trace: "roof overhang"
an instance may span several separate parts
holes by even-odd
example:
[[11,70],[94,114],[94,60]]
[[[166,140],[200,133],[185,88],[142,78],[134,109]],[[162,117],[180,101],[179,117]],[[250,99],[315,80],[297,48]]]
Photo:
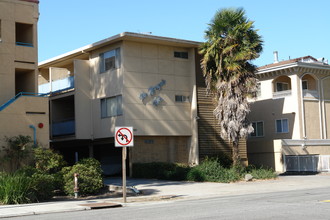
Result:
[[267,68],[264,68],[260,70],[258,70],[257,74],[260,75],[272,72],[279,71],[287,69],[299,67],[304,68],[314,69],[321,70],[325,70],[330,71],[330,65],[324,64],[320,64],[301,62],[293,62],[295,63],[290,63],[276,66]]

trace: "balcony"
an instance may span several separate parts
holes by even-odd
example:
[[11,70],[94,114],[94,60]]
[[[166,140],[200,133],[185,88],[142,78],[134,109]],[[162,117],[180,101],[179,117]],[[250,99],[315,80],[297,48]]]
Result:
[[50,83],[43,84],[39,85],[38,89],[39,93],[45,94],[53,92],[58,92],[71,89],[74,88],[74,77],[72,76],[70,77],[58,80],[53,81]]
[[70,135],[74,135],[75,133],[75,120],[67,120],[60,122],[52,123],[52,135],[53,137],[58,136]]
[[304,89],[303,92],[303,97],[306,98],[315,98],[315,99],[319,98],[319,95],[317,90],[310,90]]
[[275,92],[273,94],[273,99],[284,98],[288,96],[291,96],[291,92],[292,94],[291,90],[283,90],[285,91],[281,91]]

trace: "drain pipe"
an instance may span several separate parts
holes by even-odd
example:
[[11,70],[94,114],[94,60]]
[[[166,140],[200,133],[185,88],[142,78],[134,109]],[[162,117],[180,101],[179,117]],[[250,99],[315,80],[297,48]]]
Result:
[[29,125],[29,128],[32,128],[34,132],[34,137],[33,135],[34,139],[34,147],[36,147],[36,127],[33,125]]

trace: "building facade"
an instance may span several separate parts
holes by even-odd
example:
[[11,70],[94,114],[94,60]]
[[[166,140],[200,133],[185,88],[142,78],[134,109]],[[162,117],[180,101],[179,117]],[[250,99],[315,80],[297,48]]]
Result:
[[0,147],[5,145],[3,138],[21,135],[29,135],[37,142],[45,147],[49,147],[48,104],[48,97],[39,97],[37,93],[38,85],[38,68],[37,70],[38,60],[37,26],[39,14],[38,5],[38,0],[0,0],[0,120],[1,124],[0,131]]
[[329,123],[330,113],[329,109],[330,103],[330,67],[325,59],[316,59],[310,56],[278,62],[277,58],[273,64],[260,67],[257,74],[260,82],[260,90],[257,98],[251,105],[251,112],[249,118],[253,124],[255,131],[248,139],[248,154],[249,162],[253,164],[266,166],[275,168],[277,172],[302,171],[329,171],[330,139],[330,130]]
[[[114,132],[116,126],[132,126],[134,130],[134,147],[129,148],[129,163],[150,162],[170,162],[190,164],[198,164],[200,158],[221,153],[231,153],[231,148],[229,143],[220,139],[216,121],[212,115],[213,107],[210,97],[206,97],[204,81],[200,69],[200,58],[197,52],[200,43],[191,41],[133,33],[125,32],[43,62],[39,63],[39,93],[50,93],[51,137],[51,143],[52,147],[62,152],[68,161],[72,161],[80,157],[93,156],[102,162],[104,169],[108,166],[110,175],[115,165],[120,163],[121,157],[121,150],[114,147]],[[242,158],[247,164],[246,153],[246,144],[242,142]]]

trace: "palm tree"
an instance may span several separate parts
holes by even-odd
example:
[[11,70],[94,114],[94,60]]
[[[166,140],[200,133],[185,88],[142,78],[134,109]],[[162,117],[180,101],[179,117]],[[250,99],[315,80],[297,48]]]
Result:
[[258,57],[262,49],[262,39],[254,28],[253,23],[246,18],[244,9],[224,9],[217,11],[213,19],[205,32],[206,42],[202,44],[199,51],[202,56],[201,65],[205,79],[207,91],[214,99],[215,106],[214,114],[220,125],[220,134],[223,139],[227,139],[233,143],[233,147],[232,154],[234,165],[240,164],[239,147],[239,139],[247,137],[249,133],[253,132],[252,126],[247,119],[247,115],[250,110],[249,104],[247,99],[250,97],[255,97],[257,92],[256,66],[250,62]]

